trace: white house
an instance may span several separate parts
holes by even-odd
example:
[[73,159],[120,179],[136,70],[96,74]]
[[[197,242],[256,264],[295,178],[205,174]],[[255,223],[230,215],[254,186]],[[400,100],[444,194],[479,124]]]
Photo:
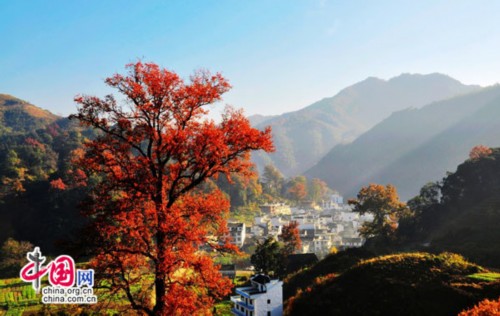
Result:
[[239,287],[235,289],[237,296],[231,296],[231,300],[234,304],[232,310],[233,315],[242,316],[281,316],[283,313],[283,299],[282,288],[283,282],[278,280],[271,280],[268,276],[259,274],[252,277],[251,280],[251,286],[245,287]]
[[245,223],[228,223],[228,227],[230,235],[232,238],[231,244],[232,243],[238,247],[242,247],[244,243],[246,235],[246,230]]

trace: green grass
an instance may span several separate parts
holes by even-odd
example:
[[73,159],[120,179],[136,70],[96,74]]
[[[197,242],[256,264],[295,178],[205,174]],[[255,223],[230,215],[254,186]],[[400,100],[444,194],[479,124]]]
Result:
[[478,280],[490,282],[500,280],[500,273],[491,272],[487,273],[476,273],[468,276],[471,278]]
[[15,278],[13,279],[8,279],[0,280],[0,306],[5,307],[24,307],[36,304],[39,304],[39,297],[38,299],[35,292],[33,289],[31,284],[23,282],[19,279]]
[[216,313],[213,315],[218,316],[227,316],[232,315],[231,310],[232,305],[231,301],[227,300],[228,301],[223,301],[216,304],[215,303]]

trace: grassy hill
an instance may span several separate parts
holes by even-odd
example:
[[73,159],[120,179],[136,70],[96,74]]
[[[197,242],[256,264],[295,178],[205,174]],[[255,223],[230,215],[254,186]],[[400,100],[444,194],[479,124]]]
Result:
[[60,119],[60,117],[27,102],[12,96],[5,94],[0,94],[0,135],[2,131],[17,132],[23,132],[32,131],[43,127]]
[[[372,258],[358,262],[344,272],[338,275],[334,274],[326,275],[299,292],[287,302],[286,315],[455,315],[463,309],[471,307],[484,298],[497,298],[500,294],[500,281],[496,275],[479,266],[466,261],[463,257],[454,254],[444,253],[437,255],[425,253],[405,253]],[[478,277],[478,273],[489,276],[489,279]],[[324,260],[336,261],[335,255]]]

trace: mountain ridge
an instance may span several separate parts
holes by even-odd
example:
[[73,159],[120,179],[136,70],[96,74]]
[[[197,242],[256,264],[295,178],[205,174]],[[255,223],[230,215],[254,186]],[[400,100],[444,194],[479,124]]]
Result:
[[260,171],[267,164],[273,163],[285,176],[292,176],[302,173],[310,168],[315,164],[336,145],[350,142],[395,111],[413,107],[421,107],[429,103],[468,93],[479,90],[479,86],[465,85],[446,75],[434,73],[429,75],[411,74],[404,74],[387,80],[371,77],[343,89],[333,96],[319,100],[304,108],[265,119],[254,126],[261,129],[268,125],[272,127],[276,150],[273,154],[258,153],[252,157]]
[[[493,139],[500,131],[500,125],[493,119],[500,116],[500,86],[493,86],[469,94],[442,101],[432,103],[420,109],[409,109],[393,113],[392,115],[362,135],[352,143],[335,147],[314,166],[305,173],[308,177],[322,176],[325,181],[345,195],[354,196],[362,186],[372,182],[394,184],[403,198],[407,199],[418,193],[418,189],[427,182],[439,180],[449,171],[454,171],[457,165],[467,157],[470,148],[480,143],[491,146],[500,145]],[[481,114],[488,109],[487,114]]]

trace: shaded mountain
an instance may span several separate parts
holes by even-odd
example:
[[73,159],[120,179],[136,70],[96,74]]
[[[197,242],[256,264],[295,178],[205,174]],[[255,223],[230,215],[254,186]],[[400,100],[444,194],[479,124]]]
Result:
[[286,113],[272,118],[258,117],[253,118],[256,127],[261,128],[270,125],[272,129],[276,152],[271,154],[258,153],[252,157],[261,171],[266,164],[273,163],[286,176],[292,176],[303,172],[315,164],[336,145],[352,141],[359,135],[375,125],[395,111],[411,107],[420,107],[431,102],[445,99],[477,90],[478,86],[467,86],[447,76],[440,74],[419,75],[415,74],[404,74],[386,81],[371,77],[340,91],[337,95],[319,101],[298,111]]
[[0,94],[0,135],[2,132],[22,132],[33,131],[37,129],[42,128],[60,118],[60,117],[27,102],[12,96],[5,94]]
[[430,181],[440,180],[449,171],[454,171],[457,165],[464,160],[473,146],[479,144],[491,146],[500,145],[500,86],[494,86],[477,92],[430,104],[420,109],[409,109],[397,112],[377,125],[350,144],[336,146],[317,164],[305,173],[310,177],[321,177],[331,186],[348,196],[355,196],[361,187],[370,183],[390,183],[395,185],[403,199],[407,199],[417,194],[420,187]]

